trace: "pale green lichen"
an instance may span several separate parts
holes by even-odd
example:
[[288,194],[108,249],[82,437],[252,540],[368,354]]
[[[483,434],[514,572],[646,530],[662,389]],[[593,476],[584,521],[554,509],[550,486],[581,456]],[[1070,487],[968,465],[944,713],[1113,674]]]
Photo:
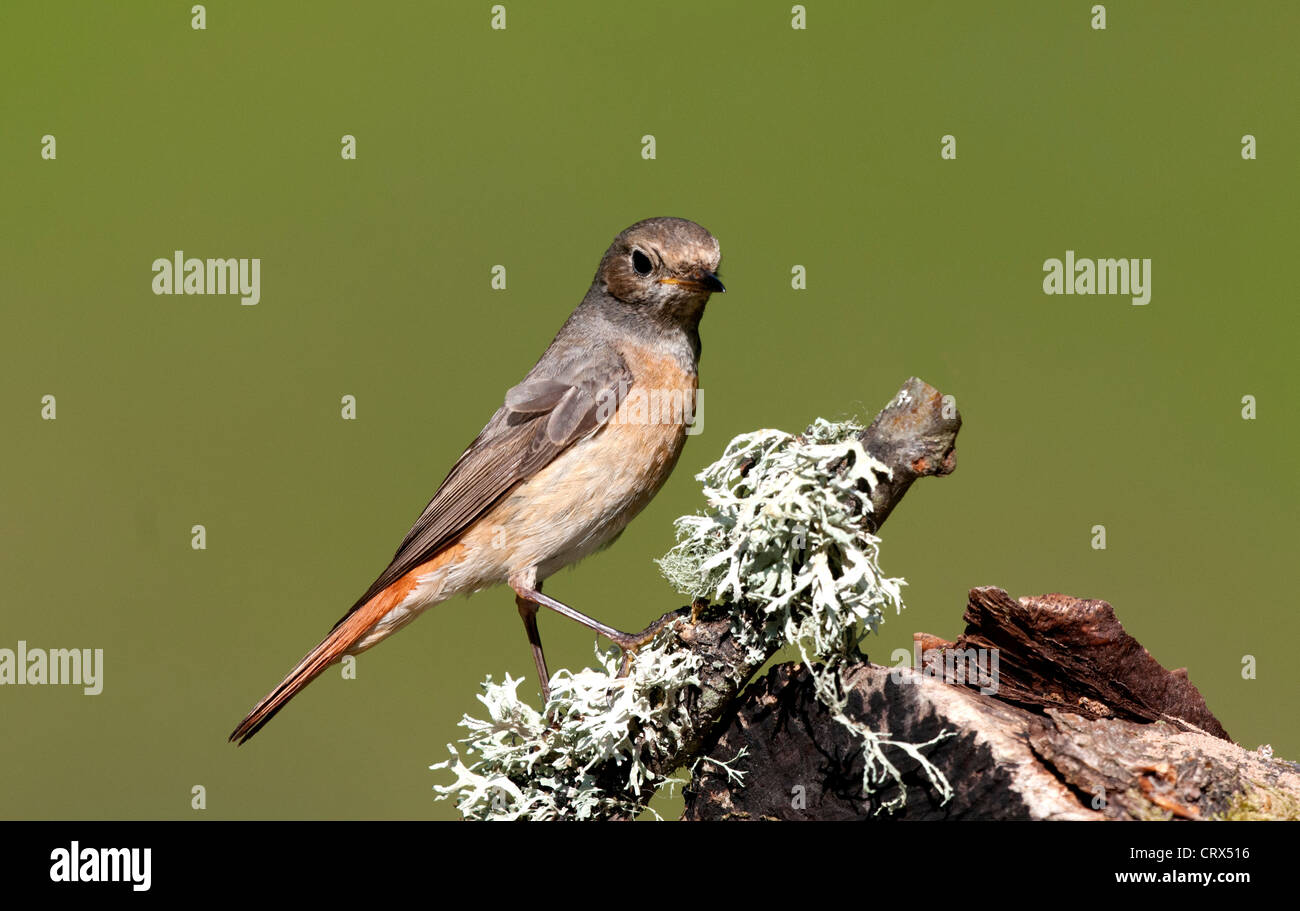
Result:
[[665,576],[683,594],[725,603],[749,602],[762,608],[766,629],[753,631],[752,645],[758,650],[779,639],[790,644],[808,641],[812,655],[823,656],[841,650],[859,622],[874,632],[888,607],[900,611],[903,580],[885,577],[877,564],[878,539],[864,528],[863,515],[870,510],[869,492],[890,469],[870,456],[855,436],[862,428],[853,422],[832,423],[819,419],[801,437],[775,430],[761,430],[734,438],[720,459],[700,473],[709,513],[682,517],[676,523],[678,543],[659,562]]
[[1279,788],[1248,780],[1243,789],[1233,795],[1224,811],[1211,817],[1211,819],[1221,821],[1256,821],[1279,820],[1300,821],[1300,801],[1293,795]]
[[787,644],[797,646],[813,677],[815,693],[834,719],[860,739],[864,756],[863,789],[868,794],[892,780],[900,786],[898,796],[880,807],[891,811],[907,801],[901,772],[886,754],[886,748],[898,749],[917,762],[944,802],[952,795],[949,783],[922,751],[947,736],[946,732],[923,744],[901,742],[876,732],[849,716],[841,670],[858,656],[858,644],[868,631],[875,632],[887,609],[902,610],[901,579],[885,577],[878,564],[879,539],[865,529],[864,517],[871,509],[869,494],[891,470],[868,454],[857,437],[863,427],[853,422],[834,423],[819,419],[800,436],[766,429],[735,437],[719,460],[700,473],[709,512],[676,520],[678,544],[659,562],[665,575],[683,594],[728,603],[747,602],[759,608],[764,628],[743,627],[740,631],[756,660]]
[[[668,638],[662,635],[640,650],[628,676],[618,677],[620,657],[616,651],[595,653],[599,668],[556,672],[550,681],[551,697],[544,716],[517,696],[520,679],[507,676],[504,683],[485,682],[480,700],[488,710],[487,720],[465,715],[460,724],[471,732],[462,742],[476,761],[466,766],[454,746],[448,745],[451,758],[430,768],[450,770],[456,777],[452,784],[433,787],[441,799],[454,797],[463,816],[476,819],[586,819],[636,815],[642,808],[641,795],[651,793],[672,780],[652,773],[645,759],[656,751],[672,751],[686,718],[682,690],[699,684],[695,672],[700,660],[693,652],[665,648]],[[622,770],[621,781],[597,783],[592,772],[611,761]]]
[[[921,752],[946,734],[924,744],[900,743],[848,717],[842,673],[867,631],[875,631],[888,609],[902,610],[901,579],[885,577],[877,562],[879,539],[868,531],[863,517],[871,510],[869,494],[889,469],[867,453],[857,438],[861,425],[818,420],[799,436],[766,429],[735,437],[720,458],[696,477],[703,482],[708,513],[677,519],[677,544],[659,562],[666,577],[685,595],[757,608],[761,621],[757,628],[733,614],[738,633],[758,662],[785,645],[796,645],[813,674],[817,696],[835,718],[861,741],[864,759],[863,788],[868,794],[891,780],[899,784],[899,796],[881,807],[889,810],[906,801],[901,773],[885,753],[897,748],[916,761],[945,802],[952,792],[946,780]],[[602,669],[556,673],[546,719],[517,697],[518,680],[484,684],[488,720],[462,719],[471,736],[462,741],[476,760],[467,767],[453,746],[451,759],[432,767],[454,772],[453,783],[435,788],[441,799],[454,796],[465,817],[500,819],[602,818],[636,814],[644,804],[641,795],[667,782],[646,764],[648,754],[671,755],[686,721],[684,699],[700,660],[689,651],[669,649],[670,637],[662,636],[638,653],[629,677],[618,678],[614,654],[598,655]],[[627,775],[618,782],[596,782],[591,773],[612,760]],[[724,770],[737,783],[744,771],[730,767]]]

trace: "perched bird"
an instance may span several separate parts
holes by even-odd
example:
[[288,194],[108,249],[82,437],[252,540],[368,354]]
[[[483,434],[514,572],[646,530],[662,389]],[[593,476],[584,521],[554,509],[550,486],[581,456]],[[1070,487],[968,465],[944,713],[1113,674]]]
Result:
[[694,409],[701,344],[697,329],[710,294],[726,290],[716,274],[721,257],[718,241],[702,226],[684,219],[661,217],[638,222],[618,235],[603,256],[589,290],[524,380],[506,392],[504,402],[461,456],[402,542],[390,564],[324,639],[239,724],[228,739],[243,743],[261,729],[291,698],[342,656],[359,654],[406,625],[431,605],[505,581],[514,590],[546,700],[549,680],[536,620],[537,609],[543,605],[608,637],[628,654],[649,639],[656,625],[636,635],[615,630],[542,593],[543,579],[611,543],[666,482],[681,453]]

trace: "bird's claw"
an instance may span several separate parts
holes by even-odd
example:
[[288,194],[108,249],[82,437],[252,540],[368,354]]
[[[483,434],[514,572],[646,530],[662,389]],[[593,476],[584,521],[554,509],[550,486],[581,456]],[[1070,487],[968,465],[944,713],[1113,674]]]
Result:
[[658,633],[681,615],[680,609],[666,613],[639,633],[622,633],[617,637],[611,637],[614,642],[622,651],[622,661],[618,676],[623,677],[628,673],[633,658],[640,649],[652,641]]

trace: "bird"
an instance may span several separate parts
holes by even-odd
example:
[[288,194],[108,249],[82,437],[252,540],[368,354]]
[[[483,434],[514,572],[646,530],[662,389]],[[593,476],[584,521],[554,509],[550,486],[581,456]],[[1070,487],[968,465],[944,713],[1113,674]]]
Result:
[[684,218],[658,217],[637,222],[618,234],[603,255],[589,289],[531,370],[504,395],[503,403],[461,455],[402,541],[391,562],[332,629],[236,727],[228,739],[243,745],[318,675],[347,655],[358,655],[399,630],[434,604],[503,583],[513,589],[541,685],[543,704],[550,702],[549,676],[536,620],[542,606],[589,627],[621,647],[626,661],[657,631],[657,623],[634,635],[612,628],[541,592],[545,578],[612,544],[666,482],[682,451],[695,410],[701,349],[699,325],[710,295],[727,291],[718,275],[721,256],[718,240],[703,226]]

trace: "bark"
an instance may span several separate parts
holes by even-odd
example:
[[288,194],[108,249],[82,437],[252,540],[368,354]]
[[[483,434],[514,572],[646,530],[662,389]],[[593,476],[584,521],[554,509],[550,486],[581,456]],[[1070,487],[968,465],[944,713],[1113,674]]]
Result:
[[[954,643],[917,633],[918,668],[884,668],[864,661],[845,672],[851,717],[899,741],[924,742],[947,730],[954,734],[926,751],[954,787],[952,799],[941,803],[915,762],[900,753],[896,759],[908,791],[907,803],[892,819],[1206,819],[1219,814],[1240,816],[1243,802],[1271,807],[1273,816],[1293,817],[1300,804],[1300,766],[1234,744],[1183,670],[1167,671],[1123,629],[1108,603],[1053,595],[1014,600],[997,588],[977,588],[970,592],[964,634]],[[864,796],[859,742],[815,700],[808,668],[788,663],[774,668],[729,711],[686,793],[685,819],[868,819],[899,793],[896,784]],[[983,649],[999,661],[984,661],[985,676],[959,673]]]

